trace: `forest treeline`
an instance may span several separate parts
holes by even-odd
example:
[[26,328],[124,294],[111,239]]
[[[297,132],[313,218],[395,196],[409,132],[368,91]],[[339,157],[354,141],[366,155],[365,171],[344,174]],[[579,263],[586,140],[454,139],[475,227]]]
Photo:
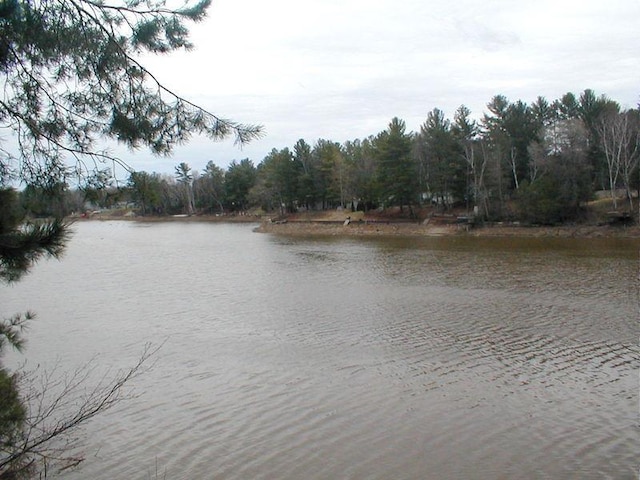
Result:
[[226,171],[210,161],[202,172],[194,171],[185,162],[176,166],[174,175],[133,171],[126,187],[111,187],[109,172],[97,172],[81,190],[69,191],[64,181],[45,187],[27,186],[21,194],[24,207],[31,212],[49,215],[81,210],[87,202],[100,209],[122,202],[133,204],[141,215],[245,212],[255,209],[285,212],[332,209],[340,206],[360,210],[398,206],[409,214],[417,207],[429,204],[444,210],[462,206],[482,220],[515,220],[547,224],[580,220],[585,203],[593,199],[596,191],[610,191],[613,210],[632,212],[640,183],[640,109],[624,109],[615,101],[586,89],[579,95],[568,93],[553,102],[539,96],[531,105],[519,100],[512,102],[500,94],[492,98],[482,118],[474,120],[468,108],[461,105],[450,119],[437,107],[428,113],[418,132],[407,132],[405,122],[394,117],[386,129],[369,137],[341,143],[322,139],[311,145],[301,138],[294,146],[274,149],[256,165],[249,159],[231,162]]

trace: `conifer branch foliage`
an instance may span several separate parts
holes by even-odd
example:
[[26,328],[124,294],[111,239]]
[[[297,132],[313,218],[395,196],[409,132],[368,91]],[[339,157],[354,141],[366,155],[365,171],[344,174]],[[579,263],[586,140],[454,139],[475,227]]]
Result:
[[[27,273],[36,261],[44,257],[59,258],[62,254],[66,244],[71,234],[68,223],[61,219],[53,219],[35,222],[25,222],[24,212],[21,211],[16,191],[12,189],[0,188],[0,282],[11,282],[19,280],[22,276]],[[0,348],[2,343],[0,339]]]
[[191,48],[186,23],[204,20],[211,0],[203,0],[177,8],[169,8],[164,0],[125,0],[119,3],[108,3],[102,0],[0,0],[0,73],[2,80],[0,95],[0,127],[13,131],[17,137],[18,152],[14,153],[0,143],[2,166],[12,165],[15,173],[28,182],[62,162],[62,158],[69,155],[79,160],[88,157],[98,162],[113,158],[95,145],[98,138],[105,137],[115,139],[131,148],[148,147],[157,155],[168,155],[175,146],[188,140],[192,134],[204,134],[215,140],[234,136],[236,144],[243,144],[261,135],[261,126],[241,124],[218,116],[194,104],[167,88],[138,61],[137,57],[148,52],[159,54]]
[[70,234],[68,227],[64,222],[58,219],[45,222],[28,224],[21,228],[8,232],[0,233],[0,279],[11,282],[19,279],[40,258],[46,256],[57,258],[62,254],[67,240]]

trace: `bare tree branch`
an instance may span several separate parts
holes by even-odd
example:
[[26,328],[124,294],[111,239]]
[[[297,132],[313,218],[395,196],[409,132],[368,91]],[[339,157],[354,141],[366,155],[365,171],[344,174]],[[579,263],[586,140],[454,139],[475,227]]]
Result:
[[56,368],[42,372],[37,377],[34,372],[21,375],[21,391],[25,393],[23,400],[29,411],[19,440],[10,444],[0,442],[0,479],[6,473],[35,468],[40,463],[47,468],[56,465],[61,471],[77,465],[83,461],[83,457],[77,453],[77,441],[72,435],[83,425],[97,415],[111,408],[134,394],[124,392],[124,388],[134,379],[152,367],[149,363],[163,345],[153,346],[147,343],[137,362],[130,368],[110,378],[106,374],[93,386],[87,386],[95,369],[94,361],[73,372],[70,376],[59,378]]

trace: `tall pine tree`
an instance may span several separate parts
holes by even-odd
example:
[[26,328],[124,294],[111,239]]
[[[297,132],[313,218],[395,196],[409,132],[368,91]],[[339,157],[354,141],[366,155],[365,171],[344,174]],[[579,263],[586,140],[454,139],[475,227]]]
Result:
[[401,211],[406,204],[410,207],[417,201],[417,171],[415,161],[412,155],[412,135],[406,133],[406,126],[404,121],[394,117],[386,130],[377,135],[375,142],[375,147],[378,163],[378,180],[384,204],[400,206]]

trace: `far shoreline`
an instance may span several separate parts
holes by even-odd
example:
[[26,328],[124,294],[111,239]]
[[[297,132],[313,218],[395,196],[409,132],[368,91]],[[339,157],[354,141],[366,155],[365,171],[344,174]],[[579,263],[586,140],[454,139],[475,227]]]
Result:
[[273,221],[269,216],[255,215],[207,215],[147,216],[97,214],[89,217],[73,217],[73,221],[131,221],[145,223],[179,222],[255,224],[254,232],[290,236],[333,236],[356,237],[387,236],[426,237],[449,237],[456,236],[479,237],[547,237],[570,238],[625,238],[640,239],[640,225],[601,225],[579,224],[552,226],[534,226],[506,223],[498,223],[473,226],[465,224],[430,222],[395,221],[390,219],[385,221],[360,219],[354,221],[343,219],[286,218]]
[[445,224],[427,224],[402,222],[376,223],[357,222],[346,224],[339,224],[327,222],[312,222],[290,221],[282,223],[262,222],[254,231],[261,233],[294,236],[343,236],[347,237],[372,236],[438,237],[464,236],[469,237],[545,237],[572,238],[631,238],[640,239],[640,227],[636,226],[582,225],[548,226],[528,226],[505,224],[499,224],[471,227],[467,225]]

